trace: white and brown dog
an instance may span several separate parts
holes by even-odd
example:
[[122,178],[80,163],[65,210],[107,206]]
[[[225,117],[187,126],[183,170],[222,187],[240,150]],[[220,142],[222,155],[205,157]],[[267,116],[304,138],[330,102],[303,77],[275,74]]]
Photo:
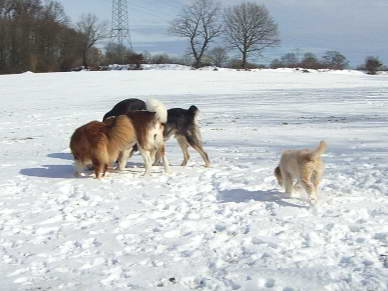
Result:
[[275,168],[274,174],[280,186],[284,187],[286,193],[291,195],[296,185],[301,185],[305,190],[309,196],[310,203],[315,203],[317,200],[318,189],[324,170],[324,164],[320,157],[326,150],[327,146],[325,141],[321,141],[319,145],[316,149],[287,150],[283,152],[280,161],[279,166]]
[[145,162],[145,175],[149,174],[157,152],[161,153],[164,165],[165,171],[169,172],[169,166],[165,154],[163,133],[165,125],[167,121],[167,111],[164,105],[157,100],[153,99],[147,102],[147,111],[131,111],[124,115],[108,118],[104,122],[94,121],[90,122],[79,128],[73,133],[70,143],[70,148],[75,160],[75,175],[79,177],[85,167],[92,164],[97,178],[104,176],[109,166],[119,158],[119,165],[120,171],[124,169],[127,162],[128,156],[133,146],[137,144]]

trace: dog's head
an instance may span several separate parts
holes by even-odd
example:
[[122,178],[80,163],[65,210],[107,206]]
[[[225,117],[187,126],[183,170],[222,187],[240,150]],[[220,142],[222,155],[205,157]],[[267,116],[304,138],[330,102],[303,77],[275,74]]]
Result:
[[279,166],[275,168],[274,173],[275,176],[280,186],[283,186],[282,176],[281,173],[280,168]]

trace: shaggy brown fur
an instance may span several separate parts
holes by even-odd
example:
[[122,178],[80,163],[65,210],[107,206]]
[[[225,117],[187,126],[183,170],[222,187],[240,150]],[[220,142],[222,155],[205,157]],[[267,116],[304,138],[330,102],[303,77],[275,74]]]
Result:
[[[163,126],[155,117],[155,112],[138,111],[116,117],[109,118],[103,122],[93,121],[77,129],[71,137],[70,146],[72,152],[75,160],[75,175],[79,176],[86,165],[92,164],[95,172],[96,178],[100,178],[105,175],[109,165],[116,161],[119,156],[123,156],[122,153],[128,151],[137,142],[141,152],[145,161],[146,175],[150,170],[150,158],[155,150],[164,147],[163,140]],[[121,170],[125,167],[126,160],[120,159],[119,165]],[[166,169],[168,166],[168,161],[165,165]]]
[[305,190],[309,196],[309,199],[312,203],[317,201],[318,188],[324,171],[324,164],[320,157],[325,151],[327,147],[325,141],[321,141],[318,147],[313,150],[308,149],[296,150],[287,150],[283,152],[279,165],[274,171],[274,174],[278,181],[279,185],[285,188],[286,193],[292,194],[292,192],[296,184],[301,185]]
[[110,119],[105,122],[93,121],[77,129],[72,135],[70,143],[70,148],[73,154],[75,161],[75,175],[80,176],[83,169],[88,165],[92,164],[95,172],[96,178],[100,178],[101,176],[105,176],[108,166],[117,159],[119,153],[123,150],[130,144],[134,144],[136,141],[136,135],[132,124],[126,116],[119,116],[118,118]]

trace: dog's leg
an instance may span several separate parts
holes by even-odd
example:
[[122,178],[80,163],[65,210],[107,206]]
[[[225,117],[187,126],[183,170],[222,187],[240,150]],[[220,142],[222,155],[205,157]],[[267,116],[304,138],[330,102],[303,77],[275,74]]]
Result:
[[152,166],[153,161],[151,155],[149,151],[142,149],[140,149],[140,151],[142,155],[144,162],[145,169],[144,176],[150,175],[150,171]]
[[119,169],[121,171],[125,170],[128,159],[130,157],[132,150],[132,148],[131,148],[124,150],[121,152],[120,153],[118,161]]
[[181,164],[181,166],[186,166],[188,161],[190,158],[190,156],[188,150],[189,144],[186,138],[187,137],[181,136],[176,136],[178,143],[181,148],[183,154],[183,158],[184,158]]
[[104,166],[99,160],[95,159],[93,159],[93,163],[96,179],[100,179],[101,178],[104,171]]
[[202,142],[197,138],[193,138],[195,139],[189,139],[190,145],[200,154],[202,158],[205,163],[205,167],[210,167],[210,161],[208,155],[204,150],[202,146]]
[[290,175],[286,175],[284,180],[284,184],[285,192],[291,196],[293,191],[293,182],[291,178],[291,177],[288,176]]
[[293,180],[291,175],[285,171],[280,168],[281,176],[283,179],[283,185],[285,189],[285,192],[291,196],[293,191]]
[[162,158],[161,151],[160,147],[156,152],[155,157],[155,159],[153,165],[157,166],[160,165],[160,162]]
[[194,149],[198,151],[200,154],[205,163],[205,167],[210,167],[210,161],[208,155],[203,149],[201,145],[198,145],[194,146]]
[[311,177],[311,181],[314,187],[314,191],[317,193],[318,193],[319,182],[318,173],[314,171],[314,172]]
[[101,176],[106,177],[107,176],[108,164],[105,164],[104,166],[103,175]]
[[125,150],[120,152],[116,162],[117,162],[118,166],[118,168],[120,171],[125,170],[127,162],[133,155],[137,150],[137,146],[135,145],[128,147],[128,150]]
[[129,152],[128,160],[129,159],[130,159],[137,150],[137,147],[136,146],[132,146]]
[[302,176],[301,183],[308,195],[311,203],[315,203],[317,199],[315,189],[316,189],[314,184],[311,182],[312,178],[312,172],[308,170],[304,170],[302,174]]
[[161,145],[158,152],[159,152],[163,160],[163,163],[164,169],[166,173],[170,173],[170,169],[168,160],[166,154],[165,149],[165,145],[163,145],[165,144]]
[[203,146],[201,134],[199,129],[200,128],[196,126],[190,130],[190,134],[186,136],[187,140],[192,147],[200,154],[202,158],[205,163],[205,167],[210,167],[210,161],[207,153],[204,151]]
[[158,153],[159,149],[152,149],[154,150],[150,151],[150,155],[152,163],[152,165],[154,165],[156,161],[156,157]]
[[323,173],[323,170],[319,169],[315,171],[314,171],[312,176],[311,179],[314,186],[315,194],[316,198],[318,198],[319,186]]

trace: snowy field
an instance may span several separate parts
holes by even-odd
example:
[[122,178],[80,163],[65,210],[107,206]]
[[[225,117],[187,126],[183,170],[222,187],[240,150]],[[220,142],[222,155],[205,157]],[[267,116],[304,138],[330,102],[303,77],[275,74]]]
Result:
[[[139,71],[83,72],[0,76],[0,290],[44,291],[49,290],[83,291],[118,290],[182,291],[191,290],[275,290],[279,291],[352,290],[388,290],[388,75],[370,76],[354,71],[305,73],[290,70],[230,71],[149,70]],[[160,167],[154,167],[152,177],[143,177],[143,163],[139,154],[129,161],[127,171],[112,174],[101,180],[73,177],[72,158],[68,147],[70,136],[76,128],[92,120],[98,120],[121,99],[157,97],[170,108],[197,105],[201,110],[201,125],[205,148],[212,162],[212,168],[205,168],[199,155],[191,150],[191,160],[186,168],[178,166],[182,160],[182,154],[174,138],[167,143],[167,153],[174,172],[167,176]],[[318,204],[315,208],[308,206],[303,193],[293,198],[286,197],[275,181],[272,173],[284,148],[315,147],[322,138],[328,142],[328,151],[323,157],[327,165]]]

